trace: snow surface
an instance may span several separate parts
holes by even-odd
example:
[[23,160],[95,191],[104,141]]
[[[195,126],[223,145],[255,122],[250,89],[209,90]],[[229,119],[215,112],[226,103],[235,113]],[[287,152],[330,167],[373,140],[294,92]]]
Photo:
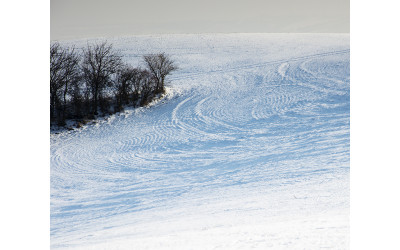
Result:
[[[124,60],[135,66],[140,65],[143,53],[167,52],[181,68],[171,76],[166,97],[147,108],[131,109],[80,129],[51,135],[51,249],[267,249],[347,249],[349,245],[349,114],[350,107],[349,62],[349,34],[209,34],[205,35],[172,35],[121,37],[107,40],[123,53]],[[67,45],[86,46],[86,40],[63,41]]]

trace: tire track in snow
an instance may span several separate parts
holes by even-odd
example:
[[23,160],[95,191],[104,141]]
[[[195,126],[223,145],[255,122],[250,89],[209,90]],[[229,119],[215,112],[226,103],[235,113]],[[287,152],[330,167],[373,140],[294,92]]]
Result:
[[200,77],[204,75],[212,74],[217,73],[227,73],[236,72],[240,70],[252,69],[254,68],[263,67],[275,64],[280,64],[289,62],[293,62],[305,60],[315,58],[330,56],[335,55],[347,54],[351,51],[348,49],[344,50],[340,50],[315,54],[296,57],[292,58],[275,60],[271,61],[261,62],[263,63],[248,64],[244,66],[234,67],[221,69],[219,70],[213,70],[206,72],[185,74],[181,76],[171,76],[169,79],[173,81]]
[[[348,84],[345,73],[341,72],[336,76],[331,68],[332,63],[342,60],[346,61],[349,50],[338,50],[333,52],[319,53],[305,56],[260,62],[255,57],[253,63],[204,72],[178,75],[170,78],[179,82],[184,88],[192,90],[162,106],[138,112],[89,127],[84,130],[52,138],[51,144],[51,173],[52,217],[51,222],[52,246],[63,241],[68,247],[68,238],[78,234],[81,239],[90,239],[89,233],[103,228],[132,224],[146,220],[151,222],[154,218],[142,219],[146,211],[165,211],[174,206],[176,201],[191,205],[197,194],[206,204],[211,202],[209,197],[198,195],[214,190],[221,192],[235,186],[242,192],[282,187],[291,183],[299,183],[319,175],[332,179],[337,178],[337,173],[345,173],[348,162],[349,113],[346,107],[347,99],[332,98],[339,94],[348,94]],[[202,86],[194,88],[187,87],[193,77]],[[116,220],[123,214],[130,214],[127,220]],[[183,208],[181,212],[183,217],[188,213]],[[341,69],[344,65],[338,64],[337,69]]]
[[195,121],[199,118],[196,116],[196,112],[193,108],[194,104],[191,102],[194,96],[186,98],[182,101],[176,106],[172,112],[171,118],[174,125],[182,129],[187,136],[190,138],[202,139],[207,138],[207,140],[212,140],[227,139],[231,138],[221,135],[217,134],[209,133],[201,129],[196,127],[196,123]]

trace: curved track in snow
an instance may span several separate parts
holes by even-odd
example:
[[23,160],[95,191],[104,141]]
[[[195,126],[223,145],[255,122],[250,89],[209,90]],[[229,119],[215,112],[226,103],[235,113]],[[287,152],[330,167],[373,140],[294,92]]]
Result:
[[[180,239],[199,239],[216,233],[215,246],[238,248],[249,246],[262,247],[301,247],[314,246],[347,248],[348,238],[349,109],[349,52],[347,35],[306,35],[288,36],[238,35],[235,41],[221,35],[213,39],[211,35],[202,37],[188,36],[166,36],[154,50],[163,49],[177,60],[182,69],[171,77],[172,84],[166,99],[150,108],[132,109],[76,131],[51,135],[51,235],[53,248],[88,246],[103,248],[124,247],[119,240],[145,248],[175,248],[186,245]],[[128,55],[138,47],[146,48],[147,36],[114,41]],[[289,225],[300,230],[291,234],[283,231],[282,221],[290,220]],[[242,241],[225,245],[230,238],[224,232]],[[261,241],[250,237],[239,230],[245,230]],[[301,220],[309,221],[309,224],[295,224]],[[114,244],[104,246],[104,239]],[[269,223],[277,227],[264,228]],[[175,240],[164,241],[167,236]],[[301,43],[302,49],[295,47]]]

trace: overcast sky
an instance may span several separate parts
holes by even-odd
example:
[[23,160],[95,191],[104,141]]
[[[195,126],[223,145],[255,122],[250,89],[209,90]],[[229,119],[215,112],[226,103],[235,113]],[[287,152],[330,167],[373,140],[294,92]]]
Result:
[[350,28],[350,5],[349,0],[58,0],[50,0],[51,11],[50,19],[52,40],[75,38],[86,38],[100,36],[112,36],[137,34],[182,33],[212,33],[217,32],[226,33],[239,32],[243,33],[254,32],[305,32],[348,33]]

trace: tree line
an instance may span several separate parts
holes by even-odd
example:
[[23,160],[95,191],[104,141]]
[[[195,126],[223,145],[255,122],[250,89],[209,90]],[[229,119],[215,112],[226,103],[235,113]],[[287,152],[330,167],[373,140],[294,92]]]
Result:
[[146,68],[134,67],[123,62],[122,56],[111,44],[104,42],[92,45],[88,44],[86,48],[79,50],[74,47],[63,47],[57,42],[50,45],[50,123],[64,126],[67,119],[83,120],[96,118],[98,116],[122,111],[125,105],[144,106],[165,92],[166,77],[177,68],[174,61],[165,53],[144,55],[143,60]]

